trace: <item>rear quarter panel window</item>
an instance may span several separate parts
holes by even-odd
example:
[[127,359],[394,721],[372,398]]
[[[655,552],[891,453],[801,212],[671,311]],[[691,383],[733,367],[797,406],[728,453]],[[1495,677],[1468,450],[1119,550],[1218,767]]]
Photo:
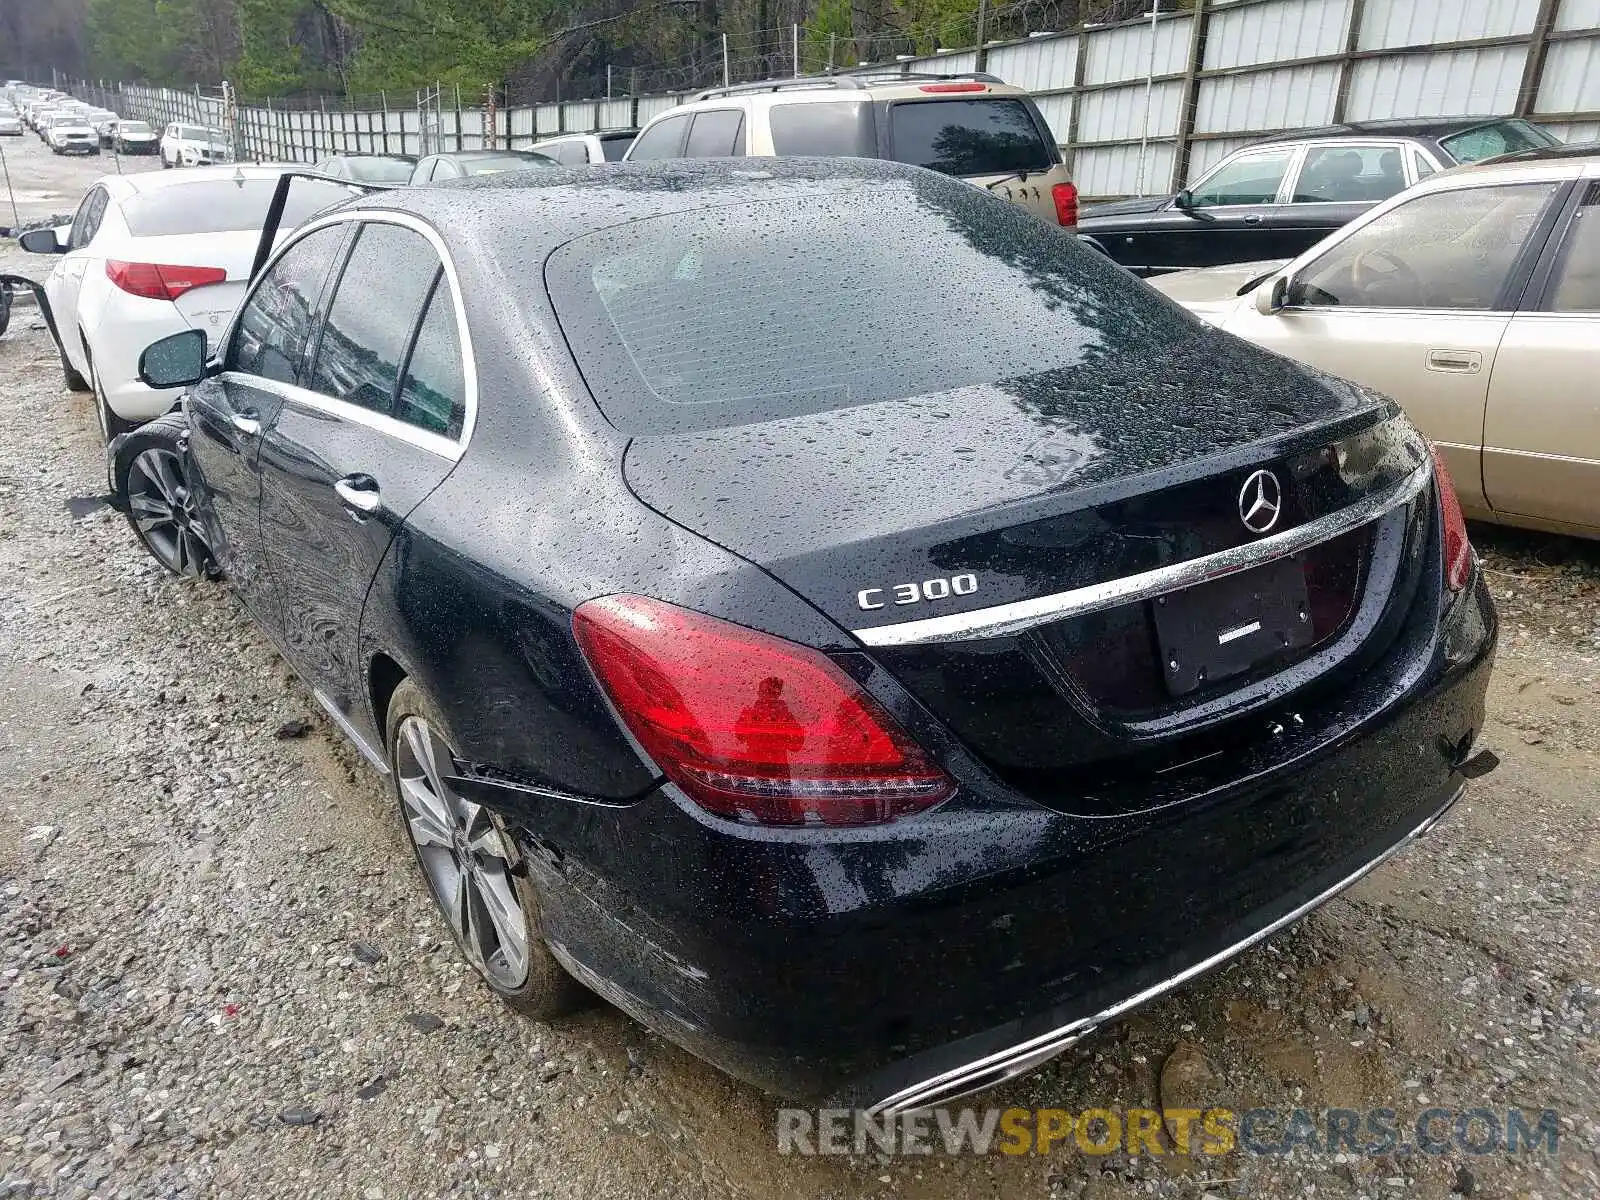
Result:
[[775,154],[801,156],[874,157],[876,152],[872,107],[868,102],[847,102],[780,103],[769,110],[769,126]]
[[453,294],[448,278],[440,271],[407,365],[394,415],[399,419],[420,428],[452,438],[459,438],[463,430],[465,417],[465,383],[462,353]]

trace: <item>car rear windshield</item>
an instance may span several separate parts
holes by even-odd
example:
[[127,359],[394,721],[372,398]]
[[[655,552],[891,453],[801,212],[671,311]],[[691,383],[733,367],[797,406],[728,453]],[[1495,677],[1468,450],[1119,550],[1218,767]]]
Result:
[[1531,149],[1541,149],[1561,145],[1560,140],[1541,128],[1519,119],[1508,119],[1478,126],[1441,139],[1439,144],[1457,163],[1467,164],[1504,154]]
[[378,157],[357,157],[347,158],[345,163],[350,179],[362,182],[379,183],[396,182],[401,183],[408,182],[415,164],[405,159]]
[[[682,432],[852,407],[890,399],[939,394],[934,407],[962,403],[959,390],[1082,365],[1111,348],[1160,355],[1162,346],[1193,337],[1194,321],[1114,265],[1021,209],[957,184],[889,178],[812,194],[654,216],[584,235],[557,249],[546,262],[545,287],[587,382],[608,419],[628,434]],[[501,246],[512,288],[528,286],[516,237]]]
[[1028,106],[1019,99],[997,97],[894,102],[889,111],[892,149],[895,160],[958,176],[983,176],[1048,170],[1058,162],[1054,147],[1043,138]]
[[[132,236],[145,237],[260,230],[264,226],[267,210],[278,180],[270,179],[251,179],[240,183],[225,179],[177,183],[134,196],[124,203],[123,211]],[[291,187],[279,227],[287,231],[327,206],[351,198],[352,192],[343,186],[298,179]]]
[[467,175],[472,176],[489,175],[524,169],[551,167],[557,165],[554,159],[530,152],[521,154],[510,154],[461,160],[460,164]]
[[636,135],[630,132],[626,134],[606,136],[601,134],[600,141],[604,160],[609,162],[616,161],[621,161]]
[[872,105],[859,101],[776,104],[770,111],[769,119],[774,152],[779,155],[831,156],[836,157],[876,157],[876,145]]

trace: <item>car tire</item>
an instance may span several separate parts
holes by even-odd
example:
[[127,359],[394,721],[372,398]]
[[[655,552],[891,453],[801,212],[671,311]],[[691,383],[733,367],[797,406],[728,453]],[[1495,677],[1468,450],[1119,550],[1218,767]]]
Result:
[[109,453],[113,499],[125,513],[136,536],[155,560],[175,575],[198,580],[214,580],[222,578],[198,513],[187,446],[188,422],[182,413],[168,413],[117,439]]
[[537,895],[516,842],[493,812],[463,797],[445,782],[440,755],[453,763],[453,741],[438,710],[412,681],[403,680],[393,694],[386,712],[385,736],[397,813],[427,887],[458,948],[488,988],[514,1010],[537,1020],[551,1020],[581,1007],[594,997],[558,963],[542,936]]

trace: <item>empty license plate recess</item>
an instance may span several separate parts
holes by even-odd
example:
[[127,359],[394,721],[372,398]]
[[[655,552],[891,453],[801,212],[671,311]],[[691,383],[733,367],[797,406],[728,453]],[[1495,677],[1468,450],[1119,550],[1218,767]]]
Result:
[[1292,555],[1240,573],[1161,596],[1151,601],[1167,689],[1172,696],[1182,696],[1247,670],[1269,657],[1311,645],[1314,637],[1302,560]]

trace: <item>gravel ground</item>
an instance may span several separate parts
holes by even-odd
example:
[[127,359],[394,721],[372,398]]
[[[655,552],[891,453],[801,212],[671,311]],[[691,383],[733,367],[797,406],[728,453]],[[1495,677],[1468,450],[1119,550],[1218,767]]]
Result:
[[[413,869],[384,790],[349,751],[224,588],[178,583],[143,556],[120,517],[94,502],[104,478],[87,399],[64,393],[54,352],[28,313],[0,343],[0,661],[0,1010],[0,1194],[127,1197],[254,1196],[847,1197],[1282,1197],[1592,1197],[1600,1193],[1600,984],[1595,967],[1600,801],[1600,545],[1475,528],[1507,619],[1484,741],[1505,759],[1439,829],[1303,924],[1213,977],[1166,999],[982,1103],[1085,1107],[1373,1108],[1555,1108],[1562,1117],[1561,1155],[1220,1156],[1086,1156],[1069,1142],[1043,1157],[797,1159],[776,1153],[774,1101],[726,1079],[604,1006],[552,1026],[518,1019],[491,998],[458,961]],[[304,720],[304,737],[275,736]]]

